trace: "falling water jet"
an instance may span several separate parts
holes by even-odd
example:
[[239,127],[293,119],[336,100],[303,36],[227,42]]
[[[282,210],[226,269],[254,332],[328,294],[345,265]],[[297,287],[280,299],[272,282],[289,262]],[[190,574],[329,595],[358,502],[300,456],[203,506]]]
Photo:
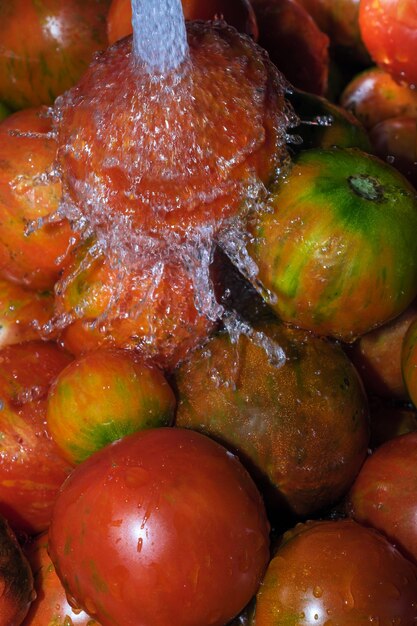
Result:
[[188,55],[188,47],[185,23],[182,7],[181,0],[132,0],[133,51],[135,57],[144,63],[146,68],[150,74],[158,74],[163,75],[178,68],[186,59]]

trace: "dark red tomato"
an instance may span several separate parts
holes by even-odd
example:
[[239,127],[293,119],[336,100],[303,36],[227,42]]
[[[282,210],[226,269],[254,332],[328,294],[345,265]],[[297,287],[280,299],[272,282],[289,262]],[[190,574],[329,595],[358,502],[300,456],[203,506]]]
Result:
[[372,128],[369,135],[373,148],[373,153],[391,163],[417,188],[417,118],[407,117],[398,117],[385,120],[381,122]]
[[48,540],[47,533],[41,533],[25,550],[28,559],[33,571],[36,597],[32,603],[22,626],[99,626],[99,624],[83,611],[75,610],[69,605],[64,589],[56,573],[48,553]]
[[417,432],[412,432],[391,440],[382,445],[367,460],[363,466],[352,488],[349,500],[349,509],[351,516],[359,522],[372,526],[381,531],[417,563]]
[[13,532],[4,518],[0,516],[0,626],[19,626],[27,613],[30,604],[34,597],[33,578],[32,572],[29,564],[21,549]]
[[294,86],[305,91],[321,95],[326,94],[329,65],[329,56],[328,51],[329,39],[319,28],[306,9],[294,0],[252,0],[259,29],[259,42],[268,52],[272,60]]
[[268,524],[261,498],[251,479],[235,456],[206,436],[177,428],[161,428],[136,433],[102,449],[77,467],[66,482],[56,502],[49,535],[49,551],[58,574],[71,597],[104,626],[223,626],[242,610],[256,592],[268,560]]
[[398,81],[407,83],[413,86],[417,86],[417,3],[413,0],[360,0],[359,21],[362,38],[373,60],[380,66],[384,68]]
[[53,504],[58,490],[72,468],[60,455],[47,430],[46,421],[46,397],[50,384],[64,367],[70,362],[71,358],[53,343],[29,342],[6,347],[0,353],[0,396],[1,400],[0,421],[0,513],[6,517],[14,530],[36,533],[46,529],[49,523]]
[[417,607],[417,568],[381,535],[377,531],[362,526],[350,520],[308,522],[288,532],[270,564],[257,597],[255,619],[256,626],[362,626],[376,624],[383,626],[410,626],[416,623]]
[[8,0],[0,2],[0,98],[12,108],[17,109],[44,104],[51,104],[55,98],[76,83],[90,62],[94,52],[106,46],[106,14],[110,0],[20,0]]

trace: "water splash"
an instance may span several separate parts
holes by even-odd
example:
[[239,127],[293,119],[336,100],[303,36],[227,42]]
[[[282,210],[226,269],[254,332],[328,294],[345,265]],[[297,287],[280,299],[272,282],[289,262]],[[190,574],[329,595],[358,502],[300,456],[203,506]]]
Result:
[[188,46],[181,0],[132,0],[133,51],[136,58],[142,61],[150,74],[158,74],[163,75],[178,68],[186,59],[188,55]]

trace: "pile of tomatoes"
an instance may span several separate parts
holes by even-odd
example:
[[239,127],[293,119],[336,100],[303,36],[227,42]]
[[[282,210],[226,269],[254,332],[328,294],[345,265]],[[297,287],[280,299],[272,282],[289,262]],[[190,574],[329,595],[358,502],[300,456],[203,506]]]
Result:
[[[194,70],[195,126],[175,118],[175,84],[166,110],[146,82],[148,101],[136,103],[134,77],[123,69],[131,52],[130,0],[0,1],[0,626],[345,626],[417,624],[417,134],[417,6],[413,0],[182,0]],[[134,147],[145,144],[151,127],[163,135],[161,150],[142,163]],[[166,183],[164,164],[171,152],[179,160]],[[137,105],[145,137],[135,136]],[[175,208],[156,220],[162,200]],[[132,227],[132,240],[124,241],[126,219]]]

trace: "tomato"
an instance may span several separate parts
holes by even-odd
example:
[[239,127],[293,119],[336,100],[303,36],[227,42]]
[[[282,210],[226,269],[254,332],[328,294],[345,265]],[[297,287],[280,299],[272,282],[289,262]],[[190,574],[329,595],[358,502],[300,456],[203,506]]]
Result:
[[335,149],[326,150],[312,149],[300,153],[289,174],[277,188],[271,203],[273,210],[260,215],[258,225],[253,231],[256,239],[250,250],[259,267],[259,279],[276,297],[270,304],[283,320],[321,334],[352,342],[359,336],[397,316],[408,306],[417,294],[417,239],[414,235],[417,228],[417,200],[414,188],[393,168],[376,158],[355,149]]
[[276,322],[256,326],[251,339],[243,334],[233,343],[228,334],[222,334],[212,339],[174,373],[179,402],[175,424],[208,434],[236,453],[250,470],[268,503],[271,513],[280,525],[287,514],[308,516],[333,505],[349,488],[366,457],[369,437],[367,403],[360,379],[352,365],[340,348],[302,331],[287,328]]
[[176,403],[174,393],[161,372],[156,368],[146,364],[128,352],[112,350],[97,350],[73,361],[60,373],[53,383],[48,393],[47,418],[49,432],[65,457],[72,463],[76,464],[84,460],[98,449],[124,436],[141,429],[168,425],[172,422]]
[[[273,65],[251,40],[223,24],[207,24],[203,22],[189,22],[187,26],[191,71],[182,73],[177,85],[162,89],[158,81],[152,81],[142,66],[131,63],[131,38],[125,38],[109,48],[86,72],[77,86],[61,99],[58,108],[58,160],[69,201],[78,209],[81,219],[98,225],[101,232],[121,233],[118,241],[133,239],[132,229],[143,233],[137,245],[141,249],[148,245],[150,255],[154,254],[159,239],[168,240],[172,249],[195,228],[212,228],[216,233],[225,219],[243,212],[248,194],[264,193],[264,184],[275,178],[287,155],[285,136],[288,109],[284,101],[282,80]],[[131,107],[126,108],[126,101],[131,101]],[[148,107],[149,98],[155,106]]]
[[416,524],[417,502],[417,462],[417,432],[410,432],[386,442],[375,451],[366,461],[353,485],[349,498],[348,510],[351,516],[359,522],[376,528],[382,532],[406,554],[417,563],[417,528]]
[[397,117],[382,121],[371,129],[370,134],[370,138],[373,148],[373,153],[391,163],[399,171],[417,188],[417,117],[412,118],[408,117]]
[[287,534],[270,564],[257,598],[254,623],[258,626],[274,626],[278,624],[295,624],[299,626],[334,624],[338,626],[356,626],[375,623],[383,625],[399,624],[410,625],[415,622],[417,590],[417,568],[381,535],[373,529],[366,528],[350,520],[316,521],[298,526]]
[[311,15],[321,30],[329,36],[331,45],[344,60],[350,60],[369,65],[369,57],[361,39],[359,24],[359,0],[310,0],[298,0]]
[[417,406],[417,322],[415,319],[409,326],[403,340],[401,354],[401,369],[406,389],[412,402]]
[[194,287],[183,266],[168,263],[159,267],[159,276],[155,277],[154,268],[136,266],[121,273],[112,263],[112,259],[104,255],[93,256],[92,247],[88,241],[75,251],[56,289],[56,313],[73,322],[63,331],[62,341],[67,350],[76,354],[97,349],[101,346],[140,350],[144,358],[155,363],[162,368],[172,369],[185,358],[190,350],[204,342],[213,327],[213,322],[196,308],[196,295]]
[[13,109],[21,109],[42,104],[52,104],[56,97],[75,84],[87,67],[92,58],[94,52],[105,47],[106,43],[105,19],[110,0],[65,0],[43,0],[35,2],[28,0],[9,0],[0,2],[0,40],[2,44],[0,54],[0,99]]
[[287,92],[287,98],[292,105],[301,122],[289,131],[291,135],[299,136],[303,142],[299,144],[291,144],[291,151],[295,151],[317,147],[325,148],[338,147],[357,147],[367,152],[371,152],[371,145],[366,131],[354,116],[354,115],[323,97],[290,88]]
[[0,348],[17,343],[39,339],[47,334],[44,329],[52,317],[53,309],[53,295],[49,292],[35,292],[0,278]]
[[46,531],[36,537],[25,549],[25,553],[30,563],[34,576],[34,582],[36,597],[32,603],[26,618],[22,623],[22,626],[101,626],[83,611],[72,608],[69,604],[63,587],[56,573],[48,553],[48,537]]
[[[257,25],[255,15],[251,3],[247,0],[182,0],[182,6],[184,14],[184,18],[188,20],[206,20],[223,19],[238,30],[249,35],[256,40],[258,35]],[[107,28],[108,40],[110,44],[132,33],[132,17],[131,0],[112,0],[107,17]]]
[[[47,116],[46,107],[26,110],[16,113],[5,119],[0,125],[0,274],[5,278],[34,289],[48,289],[52,287],[58,276],[62,267],[62,257],[66,252],[71,243],[73,235],[69,223],[64,220],[48,223],[48,215],[53,214],[58,208],[62,192],[61,183],[55,178],[48,179],[48,173],[53,169],[57,146],[55,139],[51,136],[52,122]],[[35,225],[27,231],[31,224]]]
[[417,317],[417,301],[413,301],[402,314],[390,322],[364,335],[356,341],[349,353],[350,357],[356,366],[364,382],[368,392],[386,398],[397,398],[406,402],[409,398],[404,384],[401,361],[402,344],[408,328]]
[[368,130],[380,122],[386,119],[400,117],[408,117],[417,118],[417,92],[406,85],[398,84],[388,72],[378,67],[371,67],[357,75],[346,85],[340,98],[340,102],[343,107],[353,113]]
[[143,430],[102,449],[77,467],[66,482],[57,499],[49,533],[49,551],[57,572],[70,596],[104,626],[201,626],[205,624],[223,626],[245,607],[257,589],[269,557],[268,524],[261,498],[249,476],[236,458],[208,437],[177,428]]
[[296,88],[317,94],[322,96],[326,92],[329,66],[328,37],[320,30],[311,16],[296,0],[252,0],[259,29],[259,44],[267,50],[272,60]]
[[0,626],[20,625],[28,611],[30,604],[34,598],[33,575],[29,564],[20,547],[16,537],[4,518],[0,516]]
[[360,0],[359,23],[363,41],[374,61],[389,72],[397,81],[406,83],[415,88],[417,84],[417,67],[415,62],[417,55],[417,6],[414,0]]
[[0,514],[5,516],[14,530],[35,533],[46,529],[49,523],[53,504],[59,488],[73,467],[65,462],[51,438],[46,426],[46,396],[52,382],[58,374],[70,361],[71,357],[52,343],[36,342],[29,342],[6,347],[0,353],[0,396],[2,401],[0,413],[0,431],[2,435],[0,442]]

